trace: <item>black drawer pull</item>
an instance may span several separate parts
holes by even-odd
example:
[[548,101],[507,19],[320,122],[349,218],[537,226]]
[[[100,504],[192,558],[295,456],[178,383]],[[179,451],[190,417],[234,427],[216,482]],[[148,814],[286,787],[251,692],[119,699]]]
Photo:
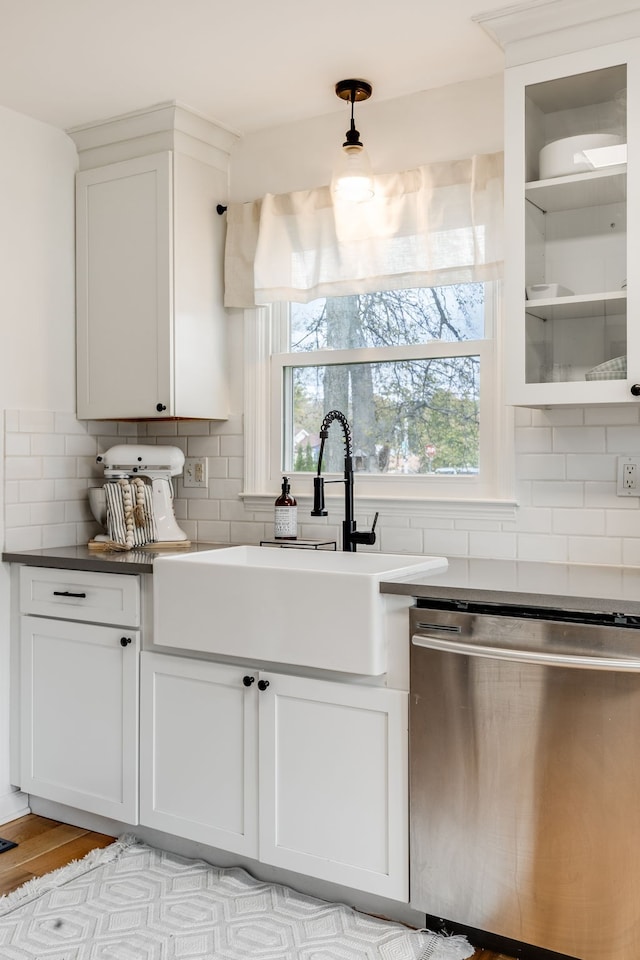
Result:
[[120,644],[124,649],[128,645],[132,643],[132,638],[122,636],[120,640]]
[[250,675],[245,675],[243,678],[243,683],[245,687],[248,687],[252,685],[255,681],[255,677]]
[[268,680],[261,680],[258,682],[258,686],[259,690],[264,691],[269,687],[270,683]]
[[53,596],[69,597],[74,598],[85,599],[87,595],[83,592],[59,591],[53,591]]

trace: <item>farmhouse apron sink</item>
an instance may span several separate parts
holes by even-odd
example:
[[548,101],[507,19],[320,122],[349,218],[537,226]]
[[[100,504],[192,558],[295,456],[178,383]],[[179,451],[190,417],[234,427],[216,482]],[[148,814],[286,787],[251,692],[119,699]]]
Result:
[[255,546],[238,546],[186,555],[159,558],[154,565],[154,644],[234,657],[367,675],[379,675],[386,672],[389,635],[398,600],[381,594],[378,587],[383,580],[403,579],[447,568],[447,559],[436,557],[263,548]]

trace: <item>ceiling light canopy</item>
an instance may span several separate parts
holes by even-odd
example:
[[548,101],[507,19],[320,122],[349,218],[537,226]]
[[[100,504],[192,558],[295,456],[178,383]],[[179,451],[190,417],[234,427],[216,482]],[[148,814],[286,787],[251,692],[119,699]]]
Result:
[[355,128],[354,111],[355,102],[370,99],[372,92],[372,84],[360,79],[347,79],[337,83],[335,87],[336,96],[351,103],[351,113],[350,128],[346,133],[346,137],[332,180],[332,190],[339,198],[355,202],[362,202],[372,198],[374,193],[372,168],[368,156],[360,139],[360,132]]

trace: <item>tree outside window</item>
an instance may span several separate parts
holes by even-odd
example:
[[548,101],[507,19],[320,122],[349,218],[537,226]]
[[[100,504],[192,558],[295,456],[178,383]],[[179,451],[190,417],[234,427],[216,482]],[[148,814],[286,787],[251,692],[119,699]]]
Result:
[[[289,351],[301,359],[284,367],[286,405],[284,465],[298,472],[313,472],[317,468],[318,426],[328,409],[341,409],[352,425],[355,471],[381,475],[478,475],[480,462],[480,358],[473,343],[485,337],[485,286],[479,283],[424,289],[410,289],[323,299],[290,306]],[[340,472],[344,453],[339,435],[330,435],[325,452],[327,471]]]

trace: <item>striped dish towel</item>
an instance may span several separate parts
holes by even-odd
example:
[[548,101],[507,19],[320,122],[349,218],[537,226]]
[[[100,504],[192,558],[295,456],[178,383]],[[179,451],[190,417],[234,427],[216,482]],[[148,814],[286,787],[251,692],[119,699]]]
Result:
[[131,480],[121,479],[115,482],[108,482],[104,484],[106,508],[107,533],[113,543],[128,549],[157,541],[157,531],[153,514],[152,487],[137,476]]

